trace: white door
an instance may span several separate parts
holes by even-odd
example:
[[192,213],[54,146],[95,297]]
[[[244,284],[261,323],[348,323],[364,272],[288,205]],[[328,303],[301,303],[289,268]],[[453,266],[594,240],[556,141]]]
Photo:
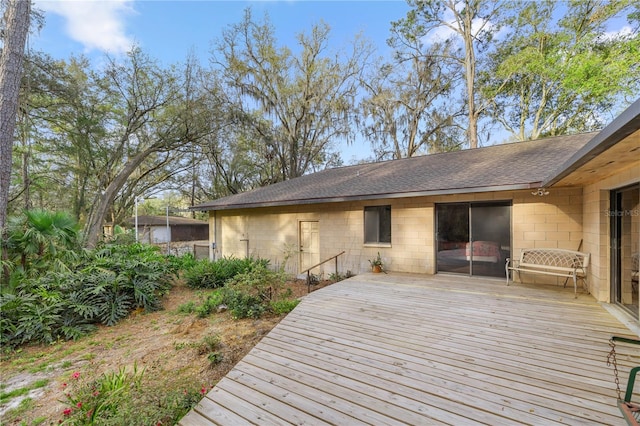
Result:
[[299,240],[300,264],[299,270],[303,271],[319,263],[319,221],[300,221]]

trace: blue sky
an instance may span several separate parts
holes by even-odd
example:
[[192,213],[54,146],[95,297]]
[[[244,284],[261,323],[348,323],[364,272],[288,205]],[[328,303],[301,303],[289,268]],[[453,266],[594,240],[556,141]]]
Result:
[[[30,39],[30,48],[44,51],[59,59],[81,54],[97,60],[105,53],[116,55],[124,53],[134,44],[139,45],[145,52],[167,64],[183,61],[192,50],[204,65],[208,62],[213,42],[221,36],[223,29],[241,21],[246,8],[251,6],[255,19],[261,19],[266,12],[276,30],[279,43],[294,47],[295,35],[309,29],[311,25],[322,20],[331,26],[331,40],[333,48],[346,47],[359,32],[376,44],[379,56],[388,53],[386,44],[391,22],[403,18],[408,10],[407,2],[399,0],[373,1],[199,1],[101,0],[35,0],[35,7],[45,11],[45,27]],[[367,157],[369,149],[363,145],[342,148],[342,156],[345,163]]]
[[92,56],[104,53],[117,54],[126,52],[133,44],[137,44],[154,57],[170,63],[183,60],[189,50],[195,51],[198,56],[204,59],[208,58],[212,41],[220,37],[223,29],[242,20],[244,10],[250,6],[257,20],[267,13],[276,30],[279,42],[290,45],[295,44],[295,35],[310,28],[312,24],[323,20],[331,26],[331,41],[335,47],[344,46],[360,31],[381,49],[380,53],[384,54],[391,21],[405,17],[408,7],[405,2],[398,0],[376,1],[199,1],[100,0],[35,0],[36,7],[45,11],[46,23],[42,31],[31,39],[32,47],[46,51],[58,58],[81,53]]

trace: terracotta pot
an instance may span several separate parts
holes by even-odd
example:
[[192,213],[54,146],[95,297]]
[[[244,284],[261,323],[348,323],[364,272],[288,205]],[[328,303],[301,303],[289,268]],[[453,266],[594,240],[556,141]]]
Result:
[[372,266],[372,271],[375,273],[380,273],[382,271],[382,267],[379,265],[376,265]]

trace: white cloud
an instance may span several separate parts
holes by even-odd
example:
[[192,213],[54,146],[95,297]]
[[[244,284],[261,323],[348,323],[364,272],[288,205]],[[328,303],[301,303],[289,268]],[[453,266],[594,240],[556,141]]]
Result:
[[[458,28],[459,23],[457,23],[453,13],[450,9],[444,11],[443,20],[443,24],[437,27],[433,31],[429,32],[423,41],[429,45],[438,42],[442,42],[456,35],[456,31],[451,27]],[[473,35],[476,36],[482,31],[495,31],[495,25],[487,20],[479,18],[475,18],[472,22],[472,26],[471,30]],[[493,35],[499,38],[503,36],[506,30],[505,28],[501,28]],[[457,4],[458,7],[463,7],[462,4]]]
[[634,33],[633,29],[629,26],[624,26],[620,29],[615,31],[607,31],[599,38],[604,41],[610,41],[615,40],[621,38],[631,37]]
[[129,51],[134,43],[132,39],[125,33],[125,18],[135,13],[132,0],[61,0],[49,1],[37,1],[35,6],[49,13],[54,13],[63,17],[66,21],[66,31],[68,36],[74,40],[82,43],[87,51],[98,50],[116,54]]

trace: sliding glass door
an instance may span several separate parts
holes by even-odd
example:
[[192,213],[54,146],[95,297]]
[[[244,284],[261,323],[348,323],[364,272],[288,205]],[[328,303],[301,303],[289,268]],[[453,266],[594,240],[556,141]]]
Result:
[[639,314],[639,273],[638,269],[640,252],[640,183],[632,186],[615,190],[611,194],[611,207],[608,213],[611,225],[611,272],[612,294],[613,301],[624,308],[637,318]]
[[471,275],[504,277],[504,261],[510,256],[511,240],[511,202],[489,202],[485,203],[452,203],[436,205],[437,272],[450,272]]
[[466,203],[462,204],[442,204],[436,205],[436,214],[437,230],[436,234],[437,244],[437,272],[451,272],[467,274],[471,274],[471,263],[467,259],[465,254],[466,248],[470,242],[470,236],[469,232],[470,222],[469,204]]

